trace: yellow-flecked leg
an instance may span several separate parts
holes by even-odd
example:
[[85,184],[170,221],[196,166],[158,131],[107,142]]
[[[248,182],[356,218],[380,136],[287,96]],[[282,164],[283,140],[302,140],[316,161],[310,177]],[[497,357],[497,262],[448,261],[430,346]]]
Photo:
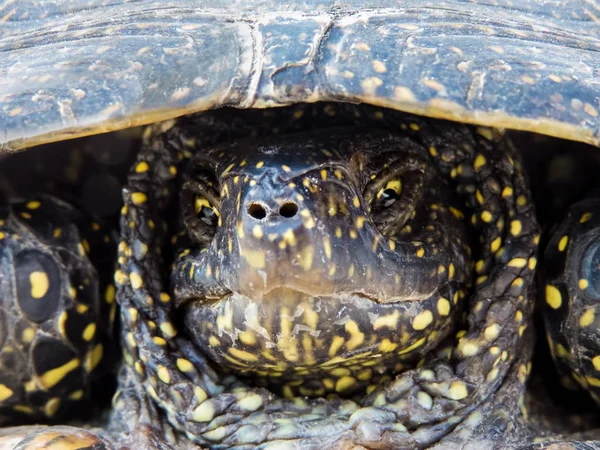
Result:
[[25,426],[4,428],[0,429],[0,448],[7,450],[80,450],[93,448],[95,450],[113,450],[114,448],[110,443],[95,433],[81,428],[66,426],[50,426],[35,425],[31,426]]

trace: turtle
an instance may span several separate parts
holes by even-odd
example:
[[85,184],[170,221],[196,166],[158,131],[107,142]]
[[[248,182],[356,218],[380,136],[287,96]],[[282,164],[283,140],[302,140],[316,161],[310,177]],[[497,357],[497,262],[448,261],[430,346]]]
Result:
[[[497,2],[415,1],[390,6],[389,2],[270,2],[153,1],[3,4],[0,48],[7,57],[0,60],[1,151],[10,152],[45,143],[151,123],[142,136],[142,146],[124,188],[114,281],[119,314],[123,359],[109,417],[88,431],[65,424],[2,429],[0,443],[19,448],[44,444],[80,448],[458,448],[539,448],[524,405],[525,384],[530,370],[539,230],[520,154],[502,128],[525,130],[598,145],[597,3],[559,2],[549,14],[543,2],[529,0],[517,6]],[[30,220],[12,213],[7,235]],[[27,243],[34,245],[46,238],[37,230]],[[559,445],[592,446],[596,443],[571,440]],[[55,306],[57,316],[71,303]],[[7,405],[15,391],[4,390]]]

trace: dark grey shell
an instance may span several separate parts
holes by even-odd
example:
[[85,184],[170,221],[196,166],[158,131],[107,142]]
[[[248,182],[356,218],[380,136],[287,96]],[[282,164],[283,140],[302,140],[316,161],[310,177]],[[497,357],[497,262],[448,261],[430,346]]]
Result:
[[407,0],[293,1],[282,7],[276,0],[223,1],[219,0],[142,0],[129,3],[123,0],[21,1],[2,0],[0,6],[0,151],[9,151],[46,142],[144,124],[224,105],[246,108],[265,107],[323,100],[362,102],[438,117],[485,125],[533,131],[600,145],[600,3],[596,0],[520,0]]

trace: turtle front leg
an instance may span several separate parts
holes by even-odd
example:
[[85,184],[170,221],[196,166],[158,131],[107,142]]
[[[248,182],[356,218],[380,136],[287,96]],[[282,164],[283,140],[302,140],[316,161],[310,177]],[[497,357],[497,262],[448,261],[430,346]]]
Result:
[[36,450],[40,449],[51,450],[116,450],[116,447],[99,434],[93,431],[70,426],[55,426],[33,425],[31,426],[20,426],[16,427],[0,428],[0,448],[7,450]]

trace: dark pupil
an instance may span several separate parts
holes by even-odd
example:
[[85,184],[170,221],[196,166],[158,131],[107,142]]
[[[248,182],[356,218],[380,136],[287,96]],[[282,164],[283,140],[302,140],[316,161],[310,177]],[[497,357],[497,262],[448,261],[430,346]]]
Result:
[[394,189],[385,189],[382,194],[381,197],[384,207],[388,207],[395,203],[396,201],[400,199],[400,197]]
[[216,222],[216,215],[213,209],[202,206],[200,210],[197,214],[198,218],[210,226],[214,226]]

